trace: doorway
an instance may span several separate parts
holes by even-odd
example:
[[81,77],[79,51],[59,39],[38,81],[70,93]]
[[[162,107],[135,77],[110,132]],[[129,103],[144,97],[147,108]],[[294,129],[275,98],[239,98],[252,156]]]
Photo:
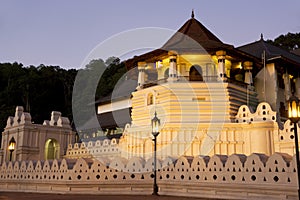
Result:
[[59,142],[58,144],[57,140],[53,139],[48,139],[45,144],[45,159],[48,160],[55,159],[59,159],[60,152],[59,151]]

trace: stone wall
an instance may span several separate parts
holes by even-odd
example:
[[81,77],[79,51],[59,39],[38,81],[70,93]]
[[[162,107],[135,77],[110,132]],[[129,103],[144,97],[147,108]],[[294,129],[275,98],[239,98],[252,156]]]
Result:
[[[9,161],[10,155],[8,148],[10,139],[14,138],[16,142],[15,150],[11,153],[12,161],[33,160],[43,160],[49,158],[49,150],[51,146],[53,151],[52,158],[62,158],[65,154],[69,143],[74,143],[75,137],[75,132],[73,132],[68,118],[62,116],[60,112],[56,111],[52,111],[50,120],[46,120],[41,124],[35,124],[32,120],[30,113],[25,112],[22,106],[17,106],[15,111],[15,115],[8,117],[7,124],[2,134],[2,143],[0,151],[0,163]],[[49,145],[49,143],[53,144],[53,145]]]
[[[276,152],[285,153],[292,155],[295,153],[294,133],[293,126],[288,119],[284,124],[281,130],[277,122],[276,112],[272,111],[271,107],[267,102],[262,102],[257,106],[256,111],[245,105],[241,106],[238,111],[234,123],[204,123],[185,125],[187,127],[169,127],[160,129],[160,133],[157,139],[157,156],[160,158],[165,158],[169,156],[177,157],[181,155],[187,156],[204,155],[211,155],[220,154],[224,155],[241,154],[249,155],[252,153],[262,153],[270,156]],[[142,129],[136,129],[128,124],[126,126],[122,137],[118,140],[113,139],[112,141],[107,140],[71,145],[69,145],[65,158],[86,158],[113,157],[120,156],[129,159],[132,157],[142,157],[146,159],[150,158],[154,149],[153,144],[151,131],[150,127]],[[299,133],[300,127],[297,128]]]
[[[169,157],[163,160],[158,160],[158,171],[157,176],[160,195],[185,196],[212,198],[243,199],[297,199],[297,176],[295,166],[295,158],[285,154],[276,153],[269,157],[262,154],[252,154],[249,156],[235,154],[230,156],[215,155],[211,157],[206,156],[188,157],[180,157],[176,159]],[[146,160],[136,157],[129,160],[120,157],[112,160],[107,159],[97,160],[90,159],[66,160],[28,161],[3,163],[0,169],[0,191],[13,191],[55,193],[65,193],[122,194],[152,194],[152,189],[153,177],[152,173],[153,165],[153,158]]]
[[75,145],[69,144],[68,147],[67,151],[65,157],[66,158],[70,159],[87,158],[94,158],[98,159],[107,157],[111,158],[112,157],[117,157],[121,155],[121,153],[118,146],[118,140],[114,138],[113,140],[106,139],[102,141],[101,140],[78,143],[73,144]]

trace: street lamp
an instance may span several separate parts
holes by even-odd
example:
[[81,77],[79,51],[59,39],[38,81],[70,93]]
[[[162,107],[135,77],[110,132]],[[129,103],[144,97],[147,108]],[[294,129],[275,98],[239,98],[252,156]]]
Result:
[[151,120],[152,130],[152,135],[155,137],[153,138],[154,144],[154,176],[153,191],[152,195],[158,195],[158,188],[156,178],[157,180],[156,171],[157,173],[156,164],[156,158],[157,142],[157,137],[159,134],[160,119],[157,118],[157,114],[155,110],[154,118]]
[[297,124],[300,118],[300,104],[299,100],[296,96],[292,95],[288,101],[288,117],[290,120],[290,121],[294,123],[294,136],[295,140],[296,156],[297,171],[298,181],[298,197],[300,200],[300,169],[299,150],[298,139],[297,128]]
[[10,151],[9,161],[12,161],[12,154],[15,149],[16,142],[14,138],[15,137],[12,137],[9,142],[8,150]]

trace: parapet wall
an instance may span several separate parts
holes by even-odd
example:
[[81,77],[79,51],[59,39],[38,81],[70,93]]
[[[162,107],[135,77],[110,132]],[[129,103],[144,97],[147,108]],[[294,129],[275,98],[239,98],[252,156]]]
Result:
[[[215,139],[215,146],[211,155],[218,154],[225,154],[230,155],[234,153],[241,153],[249,155],[254,152],[259,152],[271,155],[275,152],[286,153],[292,155],[295,153],[295,148],[293,124],[290,120],[285,121],[282,130],[279,128],[276,117],[276,112],[272,111],[271,107],[267,102],[261,102],[254,113],[248,106],[244,105],[239,108],[236,118],[235,123],[227,123],[222,126],[223,129],[218,130]],[[65,158],[75,159],[80,158],[93,158],[108,157],[110,158],[120,156],[127,158],[138,155],[151,156],[153,149],[153,144],[151,135],[148,137],[138,137],[139,132],[127,134],[125,129],[123,136],[119,139],[106,139],[102,141],[92,141],[68,146],[67,152]],[[179,151],[178,144],[182,144],[190,155],[199,155],[200,144],[204,141],[204,139],[209,133],[207,128],[202,128],[197,131],[190,127],[177,132],[173,129],[165,130],[158,136],[158,147],[165,152],[163,156],[172,155],[182,155],[184,151]],[[300,134],[300,128],[298,124],[298,134]],[[165,150],[161,147],[165,145]],[[157,156],[161,156],[160,151]],[[133,154],[134,151],[139,153]],[[167,153],[166,149],[170,149]],[[145,130],[146,135],[148,130]],[[173,134],[174,140],[172,139]]]
[[[297,176],[295,166],[295,158],[285,154],[277,153],[269,157],[262,154],[252,154],[248,157],[244,155],[232,155],[228,157],[219,155],[200,157],[180,157],[176,159],[170,157],[163,160],[158,160],[158,168],[159,170],[157,174],[159,190],[159,194],[163,195],[204,197],[205,198],[246,199],[297,199]],[[146,160],[136,157],[129,160],[122,158],[95,160],[90,159],[66,160],[39,161],[35,162],[31,161],[26,161],[10,163],[3,163],[0,170],[0,191],[8,191],[70,193],[121,194],[152,194],[153,177],[152,173],[153,165],[153,159]]]
[[[7,129],[19,126],[20,125],[33,125],[33,122],[31,121],[31,117],[30,113],[26,112],[24,112],[24,108],[21,106],[17,106],[16,109],[14,118],[13,116],[9,116],[7,122],[5,129]],[[66,117],[62,117],[60,112],[56,111],[52,111],[50,121],[45,119],[42,125],[45,126],[54,126],[61,127],[69,129],[71,128],[69,119]],[[35,126],[37,125],[35,124],[34,124]]]
[[67,151],[65,157],[65,158],[69,159],[88,158],[94,158],[98,159],[107,157],[111,158],[112,157],[116,157],[121,156],[121,152],[120,152],[118,144],[118,140],[114,138],[114,139],[109,140],[109,139],[93,141],[78,143],[73,144],[75,145],[69,144],[68,147]]

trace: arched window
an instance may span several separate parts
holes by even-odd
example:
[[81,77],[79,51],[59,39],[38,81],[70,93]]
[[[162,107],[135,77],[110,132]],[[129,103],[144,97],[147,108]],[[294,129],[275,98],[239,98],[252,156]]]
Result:
[[164,78],[168,78],[169,76],[169,68],[167,68],[164,73]]
[[202,70],[202,68],[198,65],[194,65],[190,68],[189,75],[189,80],[192,81],[203,81]]
[[60,154],[60,147],[58,141],[54,139],[48,139],[45,144],[45,158],[46,160],[51,159],[58,159]]
[[147,105],[152,105],[154,102],[154,97],[152,93],[149,93],[147,97]]

